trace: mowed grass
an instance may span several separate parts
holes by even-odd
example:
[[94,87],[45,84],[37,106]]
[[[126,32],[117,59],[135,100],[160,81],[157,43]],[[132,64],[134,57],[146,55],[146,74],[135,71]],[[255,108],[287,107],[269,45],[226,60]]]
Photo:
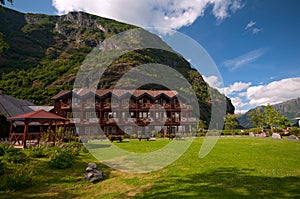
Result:
[[[88,162],[97,162],[90,154],[80,154],[72,168],[63,170],[50,169],[47,164],[47,159],[33,159],[31,162],[35,169],[34,186],[28,189],[21,191],[4,193],[0,193],[0,198],[167,198],[261,198],[300,198],[300,141],[295,141],[266,139],[236,138],[220,138],[212,151],[204,159],[199,159],[198,155],[203,139],[198,137],[192,144],[185,154],[171,165],[161,170],[149,173],[143,174],[126,173],[114,170],[106,166],[99,163],[99,167],[107,174],[106,179],[96,184],[85,182],[83,178],[84,171]],[[114,144],[129,151],[144,153],[156,150],[170,142],[169,140],[145,141],[130,140],[129,142],[119,143]]]

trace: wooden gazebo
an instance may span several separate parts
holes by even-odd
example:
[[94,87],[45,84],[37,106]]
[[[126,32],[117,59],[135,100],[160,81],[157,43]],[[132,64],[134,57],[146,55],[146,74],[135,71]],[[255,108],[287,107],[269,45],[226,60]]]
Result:
[[[8,118],[10,122],[10,136],[9,134],[10,143],[16,146],[21,146],[25,149],[27,140],[35,139],[36,137],[38,140],[43,132],[29,132],[29,125],[33,123],[35,123],[41,125],[41,126],[47,124],[52,130],[53,124],[54,126],[53,134],[54,138],[53,141],[55,145],[56,133],[56,131],[58,126],[65,126],[65,123],[69,120],[65,118],[52,113],[50,113],[44,110],[37,110],[39,111],[35,111]],[[24,127],[24,129],[22,133],[13,132],[13,124],[17,124],[18,122],[18,124],[23,123]]]

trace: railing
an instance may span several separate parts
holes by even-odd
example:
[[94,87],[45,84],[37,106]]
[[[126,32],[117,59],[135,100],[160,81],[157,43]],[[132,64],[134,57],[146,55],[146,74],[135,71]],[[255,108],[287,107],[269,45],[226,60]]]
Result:
[[80,123],[80,118],[69,118],[71,123]]
[[187,119],[189,120],[187,121],[192,122],[196,122],[197,120],[197,118],[193,117]]
[[67,109],[71,108],[71,104],[67,103],[69,104],[61,103],[61,109]]
[[89,118],[89,122],[92,123],[98,123],[99,122],[99,118]]
[[103,108],[106,109],[110,109],[111,108],[111,104],[109,103],[105,103],[104,105],[103,103]]

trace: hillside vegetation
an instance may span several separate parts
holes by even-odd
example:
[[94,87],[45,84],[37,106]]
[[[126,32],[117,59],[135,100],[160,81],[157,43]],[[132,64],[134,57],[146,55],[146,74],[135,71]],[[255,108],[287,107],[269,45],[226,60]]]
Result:
[[[52,104],[50,98],[62,90],[71,90],[78,70],[86,56],[92,49],[111,36],[137,27],[100,17],[81,12],[72,12],[66,15],[58,16],[52,16],[40,14],[25,14],[9,9],[0,9],[0,43],[2,47],[0,53],[0,70],[1,74],[0,85],[5,91],[5,93],[19,98],[28,100],[38,104]],[[190,64],[181,56],[176,53],[154,49],[140,49],[123,55],[112,63],[103,75],[104,78],[99,81],[99,88],[112,88],[120,77],[132,68],[145,63],[158,63],[168,65],[184,75],[191,84],[194,89],[200,103],[201,115],[203,119],[208,120],[210,116],[211,99],[208,93],[209,88],[201,76],[196,70],[191,68]],[[234,113],[234,108],[230,101],[227,97],[227,112]],[[214,97],[220,99],[226,97],[213,89]],[[153,85],[146,88],[153,89]],[[162,42],[159,37],[155,37]]]

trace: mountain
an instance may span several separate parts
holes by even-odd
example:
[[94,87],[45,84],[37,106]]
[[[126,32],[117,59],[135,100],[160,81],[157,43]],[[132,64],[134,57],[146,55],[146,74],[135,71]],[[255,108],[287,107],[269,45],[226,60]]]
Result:
[[[272,105],[271,106],[282,115],[289,119],[292,125],[296,123],[298,121],[294,118],[300,117],[300,96],[299,98],[290,100],[280,103]],[[247,112],[246,113],[239,116],[238,117],[239,122],[242,126],[246,128],[250,128],[253,127],[250,120],[250,114],[256,109],[252,109]],[[263,111],[265,106],[260,106],[256,108],[258,108],[262,111]]]
[[[78,70],[86,56],[90,53],[92,49],[100,44],[106,39],[114,35],[130,29],[137,28],[135,26],[100,17],[82,12],[71,12],[65,15],[59,16],[52,16],[41,14],[24,14],[10,9],[2,8],[0,12],[0,70],[1,74],[0,85],[6,94],[33,102],[36,104],[52,104],[50,98],[62,90],[71,90]],[[116,83],[119,78],[131,69],[142,64],[149,63],[158,63],[167,65],[178,71],[187,79],[194,89],[200,105],[201,117],[205,120],[209,120],[210,116],[211,99],[208,93],[209,87],[204,81],[201,75],[179,54],[155,49],[142,49],[132,51],[121,56],[110,65],[103,75],[104,78],[99,81],[98,88],[112,88]],[[234,113],[234,107],[229,98],[226,98],[227,104],[227,113]],[[221,99],[226,97],[212,88],[214,98]],[[158,42],[163,42],[158,36],[152,35],[153,39]],[[147,89],[158,88],[157,85],[148,85]]]

